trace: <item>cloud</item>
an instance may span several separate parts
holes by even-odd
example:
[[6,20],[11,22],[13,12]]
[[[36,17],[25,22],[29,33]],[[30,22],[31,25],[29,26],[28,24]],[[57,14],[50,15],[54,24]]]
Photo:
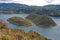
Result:
[[11,0],[0,0],[1,1],[13,1]]
[[50,3],[54,1],[55,0],[43,0],[46,1],[48,3]]
[[33,5],[42,6],[47,4],[46,1],[42,0],[14,0],[15,3],[20,3],[29,5]]
[[[35,5],[40,6],[52,4],[60,4],[60,0],[0,0],[0,3],[5,2],[6,3],[18,3],[30,5]],[[8,1],[9,2],[7,2],[7,1]]]

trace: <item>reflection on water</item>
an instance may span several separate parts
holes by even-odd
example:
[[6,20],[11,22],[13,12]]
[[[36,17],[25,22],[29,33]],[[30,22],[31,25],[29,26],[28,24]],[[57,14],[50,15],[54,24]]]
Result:
[[60,40],[60,18],[56,18],[52,17],[52,18],[57,24],[57,26],[55,27],[44,28],[40,27],[37,26],[32,23],[33,25],[34,26],[30,27],[18,26],[11,24],[7,21],[7,19],[13,16],[19,16],[23,18],[25,18],[25,17],[29,15],[27,14],[0,14],[0,18],[10,27],[13,28],[17,28],[22,29],[27,32],[27,31],[32,30],[33,30],[41,34],[46,37],[51,38],[54,40]]

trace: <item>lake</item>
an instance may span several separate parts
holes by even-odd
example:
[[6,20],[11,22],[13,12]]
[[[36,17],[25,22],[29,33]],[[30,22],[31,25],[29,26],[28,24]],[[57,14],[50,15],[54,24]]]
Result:
[[0,14],[0,19],[2,19],[6,24],[8,26],[11,28],[15,28],[22,29],[26,32],[27,32],[31,30],[35,31],[44,36],[48,38],[50,38],[54,40],[60,40],[60,18],[51,17],[57,24],[57,26],[56,27],[52,27],[46,28],[39,27],[32,23],[33,26],[29,27],[21,26],[17,26],[12,24],[7,21],[7,19],[14,16],[18,16],[24,18],[30,14]]

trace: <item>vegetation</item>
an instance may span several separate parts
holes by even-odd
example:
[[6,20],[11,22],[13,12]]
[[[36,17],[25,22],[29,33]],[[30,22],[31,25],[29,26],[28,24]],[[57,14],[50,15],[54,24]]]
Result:
[[[25,30],[18,29],[15,29],[9,28],[6,24],[1,21],[3,20],[0,20],[0,40],[52,40],[42,36],[41,35],[34,31],[31,31],[27,33],[23,31]],[[4,27],[4,25],[5,25],[5,26]]]
[[40,15],[35,14],[31,14],[29,15],[25,18],[32,20],[39,16]]
[[56,26],[56,23],[51,19],[53,18],[48,17],[50,16],[44,15],[37,15],[35,14],[31,15],[31,14],[25,18],[28,18],[26,19],[32,20],[32,22],[38,26]]
[[13,24],[21,26],[28,26],[26,27],[32,26],[32,25],[29,20],[21,18],[22,17],[13,16],[15,17],[12,17],[6,20]]
[[0,3],[0,14],[16,14],[14,13],[19,14],[25,13],[28,14],[32,14],[30,13],[34,14],[38,14],[41,15],[45,14],[46,15],[53,16],[58,17],[56,16],[60,17],[60,5],[52,5],[40,6],[29,6],[24,4],[12,3]]
[[34,40],[50,40],[52,39],[48,39],[44,37],[43,39],[43,36],[34,31],[33,32],[32,30],[27,33],[29,34],[31,39]]

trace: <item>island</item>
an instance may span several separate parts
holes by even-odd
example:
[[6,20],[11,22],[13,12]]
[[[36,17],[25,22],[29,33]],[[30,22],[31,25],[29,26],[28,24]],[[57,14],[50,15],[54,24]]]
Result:
[[28,32],[23,31],[25,30],[19,29],[14,29],[7,26],[6,23],[4,23],[0,18],[0,40],[52,40],[50,39],[45,37],[39,34],[39,33],[32,30]]
[[39,16],[40,15],[34,14],[29,14],[26,18],[26,19],[32,20]]
[[24,26],[28,27],[32,26],[32,25],[29,20],[25,19],[21,17],[14,16],[14,17],[9,18],[6,20],[10,23],[20,26]]
[[31,14],[25,18],[28,19],[32,21],[32,22],[38,26],[47,26],[45,27],[52,26],[56,26],[57,25],[52,18],[47,15],[40,15],[34,14]]

